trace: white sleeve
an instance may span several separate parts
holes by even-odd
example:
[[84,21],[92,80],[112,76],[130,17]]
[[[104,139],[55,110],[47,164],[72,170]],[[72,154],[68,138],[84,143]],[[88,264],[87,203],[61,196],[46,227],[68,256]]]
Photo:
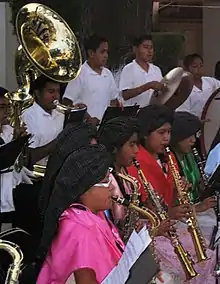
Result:
[[119,96],[119,91],[116,85],[115,79],[114,78],[112,74],[113,73],[110,73],[111,77],[110,92],[110,96],[111,100],[114,100],[118,98]]
[[131,72],[132,69],[131,68],[127,68],[127,66],[125,66],[122,71],[121,74],[119,84],[119,88],[120,92],[121,92],[125,90],[132,89],[133,87],[133,80]]
[[212,150],[211,150],[208,156],[205,168],[205,173],[209,176],[213,174],[216,169],[216,168],[220,163],[220,144],[219,144]]
[[29,147],[31,148],[35,148],[39,147],[40,142],[40,138],[36,131],[37,131],[37,127],[35,125],[35,118],[30,115],[26,112],[25,111],[22,115],[22,119],[25,124],[27,128],[27,132],[30,134],[32,134],[32,138],[30,139],[30,143]]
[[216,91],[219,87],[220,89],[220,81],[214,78],[213,79],[214,84],[214,88]]
[[176,111],[187,112],[191,113],[191,101],[189,96],[186,101],[176,109]]
[[80,95],[82,92],[84,85],[82,79],[82,78],[79,74],[75,79],[69,82],[66,88],[65,92],[63,96],[63,98],[66,98],[72,101],[74,103],[72,104],[81,103],[80,99]]

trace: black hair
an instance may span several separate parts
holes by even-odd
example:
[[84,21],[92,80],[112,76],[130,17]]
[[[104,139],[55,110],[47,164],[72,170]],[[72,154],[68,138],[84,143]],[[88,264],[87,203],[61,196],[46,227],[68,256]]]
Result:
[[217,80],[220,80],[220,61],[218,61],[215,66],[215,74],[214,75]]
[[135,38],[133,42],[133,46],[136,47],[140,46],[144,41],[153,41],[153,39],[152,35],[148,34],[144,34],[144,35],[139,36]]
[[8,93],[8,90],[2,87],[0,87],[0,98],[5,98],[5,94]]
[[30,90],[30,94],[33,95],[36,90],[41,91],[43,90],[48,82],[56,83],[61,84],[44,75],[42,75],[38,77],[35,81],[31,82]]
[[192,53],[194,54],[190,54],[186,56],[185,57],[183,60],[183,65],[185,69],[188,69],[191,64],[192,64],[195,59],[201,59],[202,63],[203,61],[203,60],[202,56],[196,53]]
[[94,52],[96,52],[96,51],[100,46],[103,42],[107,42],[109,41],[105,38],[101,36],[95,34],[91,36],[86,40],[85,40],[84,44],[84,48],[87,56],[88,56],[88,51],[91,50]]

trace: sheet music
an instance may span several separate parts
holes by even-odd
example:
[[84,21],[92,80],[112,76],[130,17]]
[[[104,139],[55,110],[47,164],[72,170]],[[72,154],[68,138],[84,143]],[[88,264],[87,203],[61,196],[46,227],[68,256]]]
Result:
[[101,284],[124,284],[128,278],[130,273],[129,271],[132,267],[139,257],[145,250],[148,247],[152,240],[151,239],[148,231],[145,225],[139,233],[138,233],[134,230],[131,235],[125,248],[125,250],[118,264],[109,274],[104,280]]

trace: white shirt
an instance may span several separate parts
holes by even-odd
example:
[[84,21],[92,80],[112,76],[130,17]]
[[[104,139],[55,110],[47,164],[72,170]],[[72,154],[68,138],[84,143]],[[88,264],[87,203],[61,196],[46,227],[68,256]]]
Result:
[[[13,187],[13,173],[11,172],[3,174],[0,175],[1,189],[0,187],[1,198],[1,203],[0,201],[1,207],[1,212],[8,212],[13,211],[15,210],[13,200],[13,193],[12,195]],[[13,137],[13,129],[11,126],[7,125],[3,125],[2,128],[2,132],[0,135],[0,137],[4,140],[5,144],[10,143]]]
[[219,165],[220,163],[220,143],[216,145],[210,152],[207,159],[205,169],[205,173],[208,175],[206,176],[211,176],[215,171]]
[[[52,110],[51,115],[36,103],[24,111],[22,118],[27,127],[27,132],[33,135],[31,142],[30,147],[33,148],[41,147],[49,143],[54,140],[63,129],[64,121],[64,115],[56,110]],[[47,165],[47,156],[37,163],[40,165]]]
[[197,116],[197,117],[201,118],[202,113],[206,103],[209,98],[213,93],[215,91],[220,87],[220,81],[216,80],[215,78],[209,77],[202,77],[202,90],[195,86],[194,85],[190,95],[187,99],[181,106],[176,109],[178,111],[186,111]]
[[91,117],[95,117],[101,120],[107,107],[110,106],[111,100],[117,99],[119,96],[119,92],[112,74],[111,71],[103,67],[101,75],[96,72],[85,62],[82,66],[79,76],[70,82],[68,84],[63,97],[71,100],[75,104],[80,103],[84,103],[87,107],[88,112]]
[[[121,92],[128,89],[132,89],[138,87],[139,87],[147,83],[153,81],[157,81],[159,82],[163,79],[162,74],[160,68],[152,64],[149,64],[149,69],[147,73],[145,70],[135,61],[137,60],[133,60],[133,61],[124,67],[122,71],[120,79],[119,88]],[[143,93],[139,95],[124,102],[124,106],[140,105],[140,107],[143,107],[149,104],[150,99],[154,91],[152,90],[148,90]]]

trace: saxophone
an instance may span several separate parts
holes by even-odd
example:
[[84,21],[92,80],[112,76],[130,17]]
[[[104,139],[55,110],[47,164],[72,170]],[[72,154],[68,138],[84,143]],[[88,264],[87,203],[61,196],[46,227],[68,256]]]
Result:
[[[189,215],[186,220],[186,223],[188,227],[188,232],[190,233],[195,249],[198,263],[199,263],[208,259],[207,255],[206,254],[206,248],[205,241],[202,234],[197,221],[196,217],[195,210],[190,210]],[[180,204],[187,204],[187,205],[191,204],[189,192],[186,191],[182,183],[182,180],[180,175],[175,165],[171,155],[169,147],[166,147],[166,152],[168,155],[170,168],[172,172],[173,177],[176,187]]]
[[117,196],[113,196],[112,198],[115,202],[124,206],[128,207],[128,208],[125,220],[125,229],[123,233],[123,238],[126,242],[129,238],[131,234],[136,227],[137,223],[139,220],[139,214],[143,215],[145,218],[150,220],[152,231],[156,229],[160,224],[160,222],[156,214],[152,211],[147,208],[140,207],[140,196],[139,192],[140,186],[139,182],[133,177],[129,175],[120,173],[116,174],[123,180],[127,182],[132,185],[133,189],[130,200],[128,200],[125,198],[121,198]]
[[[171,231],[168,232],[168,234],[169,238],[176,254],[182,266],[186,276],[186,280],[190,280],[198,275],[193,266],[193,261],[192,261],[188,252],[184,250],[184,249],[175,230]],[[163,221],[167,219],[168,218],[167,209],[165,205],[163,203],[162,199],[153,188],[150,182],[148,182],[142,170],[141,170],[139,162],[136,160],[133,161],[135,167],[137,168],[138,174],[139,177],[143,185],[145,191],[148,195],[152,203],[155,207],[155,209],[161,221]]]
[[11,256],[13,260],[13,263],[11,264],[9,269],[7,273],[5,284],[16,284],[20,283],[18,281],[21,270],[21,267],[23,259],[23,254],[19,247],[15,244],[11,242],[0,239],[0,249],[2,249],[8,252]]

